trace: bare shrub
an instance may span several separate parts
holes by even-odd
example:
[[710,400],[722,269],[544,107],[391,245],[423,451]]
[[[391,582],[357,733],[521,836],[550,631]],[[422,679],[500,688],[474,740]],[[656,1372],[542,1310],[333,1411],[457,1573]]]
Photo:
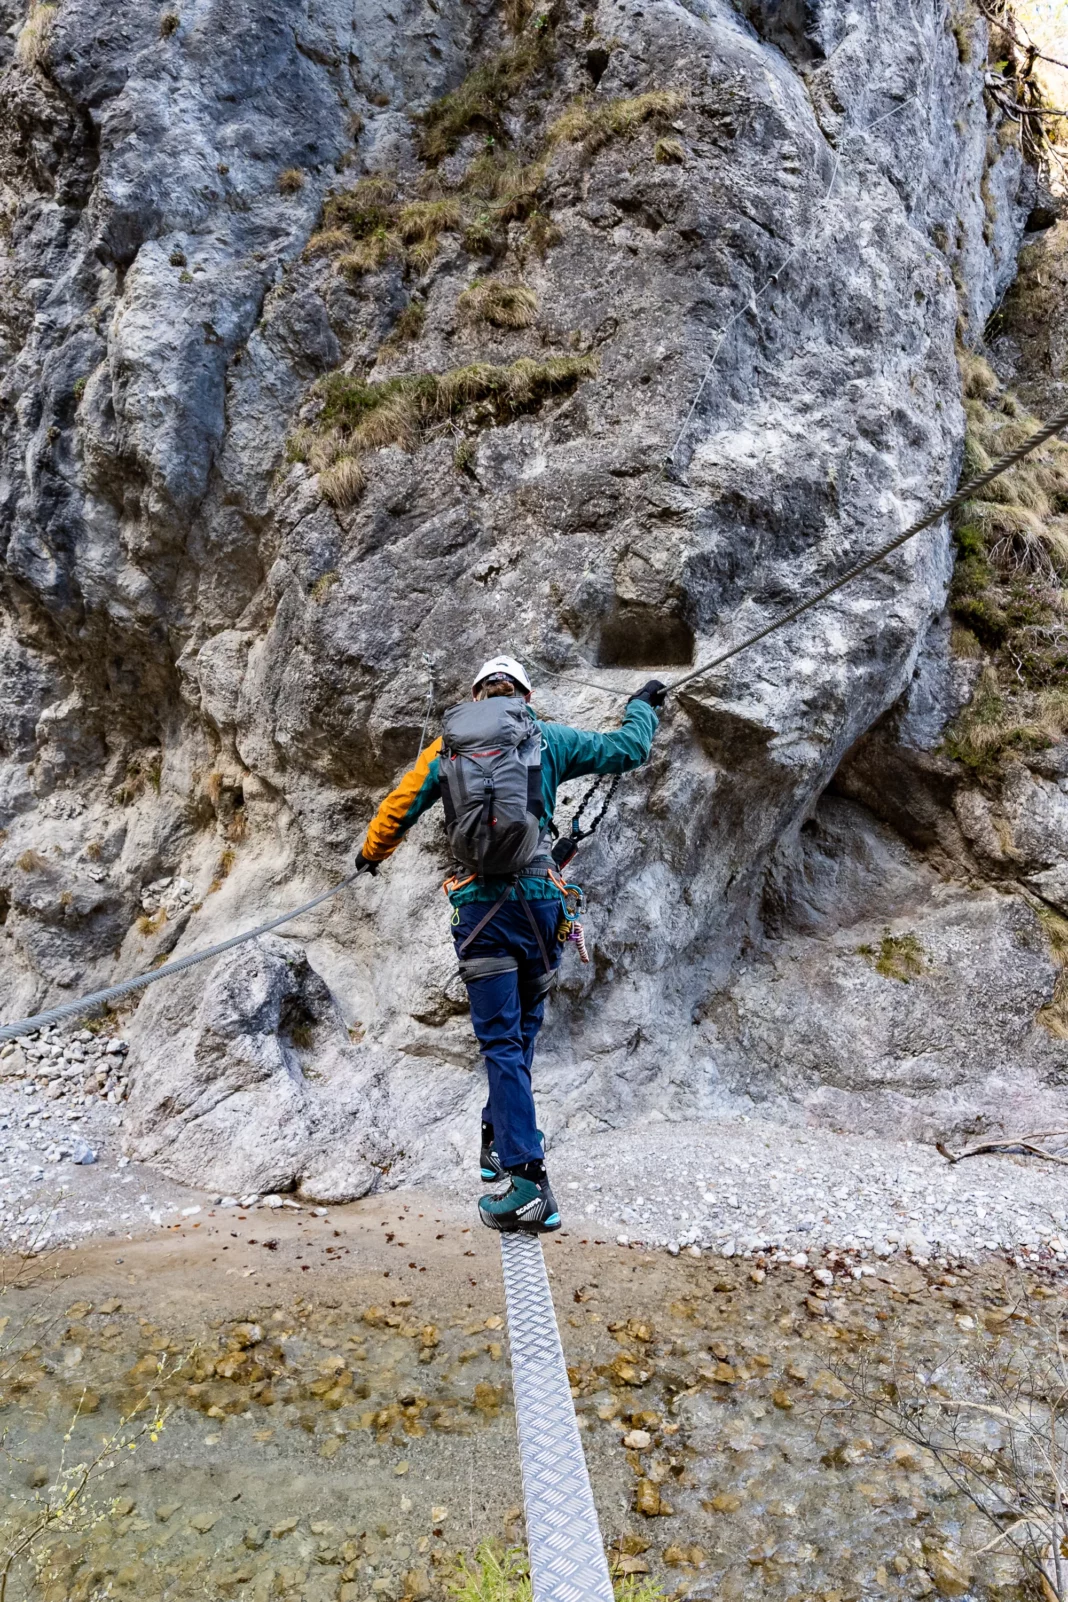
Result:
[[[868,1365],[840,1375],[858,1406],[877,1422],[930,1453],[953,1487],[970,1501],[990,1527],[992,1537],[974,1556],[1009,1547],[1047,1602],[1068,1602],[1068,1335],[1063,1308],[1051,1302],[1043,1308],[1018,1287],[1008,1298],[1008,1305],[987,1315],[988,1328],[933,1373],[916,1372],[901,1364]],[[1026,1317],[1026,1328],[1012,1329]]]

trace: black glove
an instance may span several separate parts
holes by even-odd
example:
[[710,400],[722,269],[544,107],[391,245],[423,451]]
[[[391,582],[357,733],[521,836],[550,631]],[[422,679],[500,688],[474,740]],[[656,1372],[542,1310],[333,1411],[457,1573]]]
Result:
[[356,874],[367,873],[375,875],[379,872],[379,863],[370,860],[366,858],[361,850],[357,855],[355,865]]
[[641,700],[658,710],[662,708],[667,694],[667,688],[660,680],[650,679],[640,690],[630,697],[628,701]]

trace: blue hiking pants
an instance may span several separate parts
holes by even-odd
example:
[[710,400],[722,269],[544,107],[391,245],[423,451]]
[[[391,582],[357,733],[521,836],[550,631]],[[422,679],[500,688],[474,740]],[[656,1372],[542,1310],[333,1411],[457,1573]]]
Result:
[[[493,1126],[497,1153],[503,1167],[510,1168],[543,1157],[538,1137],[530,1071],[535,1041],[543,1020],[546,994],[539,981],[544,981],[545,968],[535,935],[522,902],[507,900],[465,950],[462,958],[514,957],[517,969],[467,981],[473,1028],[487,1067],[489,1098],[482,1119]],[[562,909],[558,898],[527,901],[526,905],[538,925],[552,968],[558,965],[563,951],[556,937]],[[472,902],[457,908],[453,931],[457,949],[490,909],[486,902]]]

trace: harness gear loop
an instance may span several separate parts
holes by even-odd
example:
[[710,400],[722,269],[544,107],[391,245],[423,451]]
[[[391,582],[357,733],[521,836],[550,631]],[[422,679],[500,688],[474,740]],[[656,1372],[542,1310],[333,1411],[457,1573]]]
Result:
[[472,874],[462,879],[454,875],[449,877],[442,885],[442,893],[448,898],[453,892],[465,887],[476,879],[477,875]]

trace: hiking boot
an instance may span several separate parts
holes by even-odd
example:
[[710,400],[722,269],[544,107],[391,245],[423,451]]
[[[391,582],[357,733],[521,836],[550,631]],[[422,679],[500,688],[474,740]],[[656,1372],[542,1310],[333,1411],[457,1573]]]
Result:
[[[492,1127],[483,1123],[481,1136],[480,1167],[481,1181],[486,1184],[494,1183],[508,1177],[500,1162],[496,1149]],[[537,1136],[544,1150],[545,1137],[543,1131],[537,1130]]]
[[530,1233],[553,1232],[561,1227],[561,1218],[547,1179],[538,1184],[517,1174],[505,1174],[509,1181],[509,1189],[499,1196],[482,1196],[478,1205],[482,1223],[492,1229],[502,1232],[520,1231]]

